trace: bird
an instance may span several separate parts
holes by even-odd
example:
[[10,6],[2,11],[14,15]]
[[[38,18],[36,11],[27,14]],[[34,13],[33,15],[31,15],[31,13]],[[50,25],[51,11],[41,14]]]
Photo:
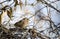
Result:
[[23,18],[23,19],[19,21],[14,24],[15,27],[19,27],[20,29],[24,29],[28,26],[29,22],[29,19],[27,18]]

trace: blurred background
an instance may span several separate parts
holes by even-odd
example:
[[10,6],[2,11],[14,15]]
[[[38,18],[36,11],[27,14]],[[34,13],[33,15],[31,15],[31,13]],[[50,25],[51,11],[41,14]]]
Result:
[[[8,38],[12,39],[16,39],[14,38],[19,39],[60,39],[60,0],[0,0],[0,27],[1,25],[0,34],[1,32],[0,37],[2,39],[4,38],[7,39],[7,38],[10,39]],[[18,28],[17,28],[15,24],[19,22],[21,24],[20,20],[21,21],[25,18],[29,19],[29,21],[27,22],[30,22],[26,24],[28,24],[26,28],[25,26],[26,30],[25,29],[21,30]],[[24,23],[21,25],[20,26],[24,25]],[[25,23],[28,21],[24,21]],[[18,23],[17,26],[19,26]],[[8,36],[9,34],[9,37]]]

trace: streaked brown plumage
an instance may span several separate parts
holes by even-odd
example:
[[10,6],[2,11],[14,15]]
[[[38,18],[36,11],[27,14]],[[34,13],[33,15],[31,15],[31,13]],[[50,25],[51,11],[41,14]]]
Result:
[[27,27],[29,22],[29,19],[27,18],[23,18],[23,19],[18,22],[17,21],[14,25],[16,26],[14,27],[20,27],[22,29]]

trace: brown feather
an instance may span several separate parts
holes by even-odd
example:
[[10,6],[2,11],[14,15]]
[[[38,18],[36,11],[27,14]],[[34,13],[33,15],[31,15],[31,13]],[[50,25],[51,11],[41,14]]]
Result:
[[19,27],[23,29],[24,28],[28,25],[29,19],[25,18],[24,18],[18,22],[17,21],[14,25],[17,27]]

